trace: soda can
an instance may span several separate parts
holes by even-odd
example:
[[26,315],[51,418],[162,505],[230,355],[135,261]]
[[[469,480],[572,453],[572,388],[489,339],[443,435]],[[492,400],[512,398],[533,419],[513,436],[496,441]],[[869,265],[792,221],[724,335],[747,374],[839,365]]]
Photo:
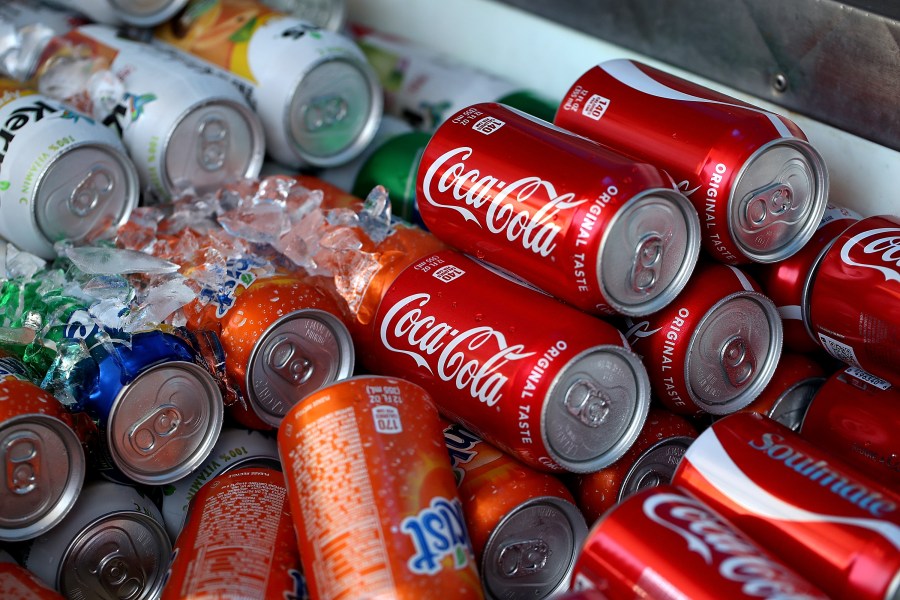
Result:
[[672,411],[682,414],[696,414],[700,411],[715,415],[730,414],[750,404],[772,379],[782,349],[782,325],[774,303],[760,292],[759,285],[737,267],[702,260],[683,293],[668,307],[640,320],[625,319],[626,337],[645,362],[655,397]]
[[[619,331],[609,324],[496,273],[454,250],[445,250],[427,255],[402,271],[384,290],[368,334],[356,337],[362,363],[371,371],[406,378],[429,391],[445,417],[467,427],[485,440],[539,470],[585,472],[600,469],[620,458],[637,438],[649,409],[649,383],[645,367],[630,349]],[[485,290],[490,290],[491,302],[485,302]]]
[[900,489],[900,439],[896,434],[900,425],[900,392],[887,382],[855,367],[850,367],[838,371],[827,378],[812,398],[799,429],[800,435],[821,448],[826,448],[868,476],[895,490]]
[[291,409],[278,431],[278,441],[304,573],[311,597],[324,600],[357,598],[363,589],[372,597],[415,599],[427,597],[483,598],[481,587],[461,505],[443,439],[441,422],[431,398],[422,388],[406,381],[382,376],[359,376],[332,384],[311,394]]
[[267,151],[276,161],[291,167],[329,167],[347,162],[359,154],[373,139],[383,112],[383,94],[376,75],[355,43],[346,35],[321,29],[308,22],[276,12],[259,1],[217,0],[192,0],[182,13],[156,30],[157,38],[224,70],[245,94],[260,116],[264,125]]
[[486,598],[495,599],[540,599],[552,597],[568,588],[572,566],[587,532],[585,521],[575,505],[571,494],[562,482],[553,475],[534,470],[488,444],[461,425],[444,422],[444,439],[455,475],[468,531],[479,567]]
[[62,600],[63,597],[14,560],[12,556],[0,549],[0,597],[19,600]]
[[79,12],[87,16],[95,22],[118,26],[127,25],[143,28],[152,27],[163,23],[172,18],[187,4],[187,0],[47,0],[49,4]]
[[802,576],[807,577],[832,597],[866,600],[895,600],[900,597],[900,498],[895,491],[882,486],[770,418],[754,413],[738,413],[718,421],[700,435],[687,451],[673,478],[673,483],[687,490],[778,556]]
[[593,526],[576,564],[574,586],[578,589],[596,589],[612,598],[688,598],[692,600],[771,598],[815,599],[824,600],[828,597],[709,506],[677,487],[667,484],[638,492],[615,507]]
[[756,264],[750,272],[765,293],[776,305],[782,320],[784,336],[784,348],[792,352],[811,354],[823,351],[821,347],[814,338],[808,326],[809,295],[814,266],[821,255],[835,239],[848,227],[862,218],[858,213],[846,208],[828,204],[818,228],[811,239],[798,252],[778,262],[767,264]]
[[428,145],[418,170],[416,195],[423,222],[436,236],[481,260],[511,272],[573,306],[595,314],[645,315],[662,309],[684,288],[698,259],[701,227],[695,210],[663,171],[615,153],[590,141],[538,121],[502,105],[483,102],[458,111],[437,130]]
[[676,467],[690,444],[697,436],[697,429],[686,419],[661,407],[651,406],[646,422],[635,442],[621,458],[611,465],[597,471],[576,476],[573,481],[573,490],[577,504],[589,525],[594,523],[617,504],[641,490],[670,483]]
[[176,539],[183,527],[191,500],[201,489],[218,475],[247,467],[262,467],[280,469],[280,462],[275,437],[261,432],[234,427],[224,427],[221,432],[208,458],[196,469],[187,476],[174,482],[163,486],[160,507],[166,530],[172,540]]
[[827,165],[796,124],[784,116],[767,111],[632,60],[615,58],[588,69],[567,92],[553,121],[557,125],[666,170],[697,208],[703,228],[703,246],[714,259],[730,264],[779,261],[795,253],[812,237],[822,216],[828,196]]
[[900,344],[896,343],[900,330],[900,312],[896,306],[900,285],[900,217],[891,215],[866,217],[845,229],[822,255],[813,269],[809,295],[808,323],[813,336],[830,355],[843,362],[860,368],[876,376],[895,383],[900,382]]
[[209,371],[200,364],[195,353],[187,343],[173,333],[156,330],[134,334],[128,344],[110,342],[94,346],[90,351],[90,358],[80,361],[77,368],[85,383],[80,387],[79,406],[97,420],[108,464],[102,466],[102,474],[113,479],[152,485],[159,485],[179,480],[202,464],[214,447],[223,423],[224,410],[221,392]]
[[162,525],[161,515],[151,499],[134,487],[97,479],[85,485],[73,510],[55,527],[18,550],[21,554],[20,562],[30,571],[68,598],[127,598],[135,600],[150,600],[159,596],[171,551],[171,543]]
[[0,489],[0,541],[9,542],[34,538],[53,528],[70,512],[78,497],[86,474],[86,461],[82,443],[76,432],[74,419],[54,396],[17,373],[19,362],[5,355],[0,376],[0,459],[5,484]]
[[0,236],[24,250],[46,259],[55,258],[54,242],[65,240],[84,244],[125,222],[138,201],[139,191],[137,171],[116,134],[96,121],[74,112],[54,100],[29,90],[19,89],[20,84],[0,83],[0,137],[3,141],[0,150],[0,207]]
[[347,18],[347,9],[346,0],[262,0],[266,5],[283,13],[311,23],[326,30],[338,32],[344,30]]
[[265,260],[253,257],[228,260],[225,280],[218,289],[203,288],[196,302],[186,308],[189,328],[211,330],[218,333],[224,351],[226,373],[238,386],[246,402],[230,407],[230,414],[247,427],[265,429],[277,427],[290,408],[307,394],[329,383],[348,377],[354,372],[355,351],[349,331],[339,317],[341,311],[333,298],[310,277],[275,273]]
[[793,353],[783,352],[779,359],[771,380],[753,402],[740,410],[762,414],[795,431],[799,430],[808,406],[826,380],[827,374],[825,368],[809,356]]
[[215,598],[305,598],[305,588],[284,477],[279,470],[249,467],[220,474],[198,492],[192,500],[185,526],[176,540],[161,596],[163,600]]

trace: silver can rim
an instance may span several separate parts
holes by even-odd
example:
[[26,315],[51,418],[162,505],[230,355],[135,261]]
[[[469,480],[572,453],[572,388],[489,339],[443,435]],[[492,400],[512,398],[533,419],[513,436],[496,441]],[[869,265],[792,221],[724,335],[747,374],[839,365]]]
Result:
[[[683,444],[686,452],[687,448],[696,438],[686,435],[678,435],[660,440],[646,449],[630,468],[622,480],[622,484],[617,495],[617,503],[622,502],[628,495],[625,494],[626,484],[633,476],[642,457],[664,446],[671,445],[674,443]],[[665,483],[671,485],[671,480]],[[677,466],[673,470],[673,475]],[[636,490],[634,493],[641,490]]]

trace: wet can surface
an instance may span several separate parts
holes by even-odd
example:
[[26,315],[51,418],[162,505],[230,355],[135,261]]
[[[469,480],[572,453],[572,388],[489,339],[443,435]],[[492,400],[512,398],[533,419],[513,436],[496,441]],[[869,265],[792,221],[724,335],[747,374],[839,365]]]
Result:
[[77,243],[87,242],[126,221],[139,199],[138,174],[117,135],[100,124],[42,95],[8,86],[0,86],[0,133],[5,141],[0,153],[0,180],[5,182],[0,194],[2,209],[0,235],[20,248],[44,258],[55,258],[54,241],[67,240]]
[[249,467],[218,475],[192,498],[186,524],[176,541],[166,580],[160,598],[165,599],[200,598],[302,598],[305,591],[294,529],[283,474],[277,470]]
[[614,508],[593,527],[576,564],[574,586],[583,589],[596,589],[612,598],[689,598],[693,600],[719,600],[725,598],[796,598],[824,600],[828,597],[711,508],[691,495],[671,484],[638,492]]
[[191,2],[179,16],[156,30],[157,38],[229,72],[237,85],[242,88],[263,121],[267,150],[276,161],[292,167],[329,167],[349,161],[365,148],[375,135],[383,110],[383,95],[378,79],[354,41],[342,34],[321,29],[305,21],[276,12],[261,2],[201,1]]
[[645,315],[663,308],[684,288],[698,258],[701,228],[695,210],[663,171],[620,155],[604,147],[495,103],[482,103],[465,108],[444,122],[429,142],[418,171],[416,195],[420,213],[428,229],[443,240],[481,260],[507,270],[580,309],[597,314]]
[[461,425],[445,422],[444,438],[456,478],[466,522],[487,598],[522,599],[538,599],[551,597],[568,588],[572,567],[587,531],[584,519],[576,507],[570,492],[554,475],[534,470],[485,442]]
[[701,434],[688,450],[675,474],[673,483],[687,490],[732,522],[754,540],[775,552],[787,564],[833,597],[867,600],[900,599],[900,496],[857,471],[773,420],[754,413],[739,413],[719,420]]
[[778,261],[798,251],[813,234],[823,214],[828,195],[828,177],[825,162],[796,125],[788,119],[629,59],[614,59],[591,68],[576,81],[565,96],[554,121],[557,125],[667,170],[698,210],[703,230],[703,248],[717,260],[730,264]]
[[799,430],[808,406],[826,380],[827,374],[825,368],[813,359],[805,355],[785,352],[780,356],[771,380],[753,402],[740,410],[762,414],[784,425],[794,431]]
[[[464,425],[490,443],[541,470],[587,472],[611,464],[623,454],[638,435],[649,407],[649,381],[644,367],[616,329],[609,324],[500,275],[456,251],[448,250],[428,255],[403,270],[385,290],[368,335],[357,337],[358,346],[369,344],[360,360],[372,371],[407,378],[428,390],[446,418]],[[491,303],[484,302],[485,290],[490,290]]]
[[900,381],[898,374],[900,367],[900,311],[895,308],[900,291],[900,217],[885,215],[865,218],[846,228],[821,257],[814,271],[808,301],[809,326],[814,336],[828,353],[837,359],[895,383]]
[[186,4],[188,0],[51,0],[51,4],[71,9],[87,15],[94,21],[111,25],[130,25],[138,27],[150,27],[163,23],[176,15]]
[[655,396],[672,411],[683,414],[694,414],[700,411],[716,415],[730,414],[744,407],[760,394],[772,377],[782,348],[782,331],[781,322],[774,304],[759,291],[758,285],[737,267],[711,262],[701,262],[682,294],[666,308],[640,320],[626,320],[627,337],[636,352],[644,357]]
[[334,383],[306,397],[290,411],[279,429],[278,440],[304,572],[311,596],[325,600],[358,598],[361,589],[372,595],[412,600],[425,597],[482,598],[481,586],[443,436],[441,422],[434,404],[422,388],[403,380],[378,376],[361,376]]

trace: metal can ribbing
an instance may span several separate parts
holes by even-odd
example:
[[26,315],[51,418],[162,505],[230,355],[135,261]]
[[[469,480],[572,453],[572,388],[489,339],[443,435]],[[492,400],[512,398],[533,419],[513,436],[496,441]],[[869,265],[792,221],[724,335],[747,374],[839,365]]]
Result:
[[12,600],[63,600],[63,597],[25,568],[16,563],[12,556],[0,549],[0,597]]
[[664,485],[639,492],[611,510],[592,529],[576,564],[574,584],[576,588],[597,589],[613,598],[689,598],[693,600],[719,600],[725,598],[788,598],[825,600],[827,596],[707,505],[675,486]]
[[413,600],[426,597],[482,598],[482,588],[477,571],[454,478],[443,441],[441,421],[429,396],[422,388],[403,380],[377,376],[362,376],[335,383],[309,395],[289,412],[279,429],[278,440],[303,567],[311,597],[323,599],[356,599],[362,589],[372,596]]
[[346,0],[262,0],[265,4],[281,12],[314,24],[324,29],[332,31],[341,31],[345,28],[347,16]]
[[277,470],[250,467],[224,473],[216,477],[196,494],[192,500],[185,526],[177,538],[160,598],[165,600],[213,598],[304,598],[305,588],[283,473]]
[[795,432],[799,430],[808,406],[826,379],[827,375],[825,368],[811,357],[800,354],[783,352],[780,356],[771,380],[753,402],[740,410],[762,414],[786,426]]
[[808,296],[808,324],[813,335],[827,352],[837,359],[892,382],[900,384],[900,343],[900,311],[897,307],[897,299],[900,295],[900,216],[885,215],[865,218],[845,229],[822,255],[814,268]]
[[488,444],[463,426],[444,422],[444,439],[456,478],[466,522],[487,598],[522,599],[539,599],[549,597],[568,588],[572,566],[587,532],[584,518],[578,511],[571,494],[562,482],[553,475],[536,471]]
[[0,151],[0,205],[2,209],[0,235],[20,248],[44,258],[55,258],[54,243],[61,240],[84,243],[126,221],[139,199],[138,174],[117,135],[94,120],[73,112],[54,100],[27,90],[17,89],[17,84],[0,84],[0,137],[3,141]]
[[823,214],[828,196],[828,177],[825,162],[791,120],[629,59],[614,59],[591,68],[574,83],[563,100],[554,120],[555,124],[667,170],[694,204],[703,225],[703,247],[717,260],[730,264],[778,261],[798,251],[813,234]]
[[171,551],[171,543],[162,525],[162,519],[155,504],[136,488],[107,481],[94,481],[85,485],[74,508],[60,524],[20,549],[22,565],[69,598],[127,598],[131,600],[151,600],[159,596]]
[[687,490],[732,522],[754,540],[768,548],[799,573],[813,581],[824,591],[834,597],[864,600],[896,600],[900,593],[900,496],[862,474],[773,420],[754,413],[739,413],[717,421],[700,435],[687,451],[672,481]]
[[476,104],[454,114],[433,134],[418,169],[416,197],[423,221],[435,235],[467,253],[512,272],[540,288],[583,310],[598,314],[644,315],[657,311],[669,303],[686,286],[699,254],[700,226],[696,212],[664,172],[496,103]]
[[239,2],[232,0],[192,0],[178,17],[157,29],[156,37],[227,71],[248,96],[264,124],[268,152],[277,161],[292,167],[328,167],[349,161],[363,150],[375,135],[383,110],[383,95],[378,79],[355,43],[343,34],[322,30],[307,22],[278,13],[258,2]]
[[49,0],[50,4],[70,9],[86,15],[94,21],[111,25],[131,25],[137,27],[152,27],[168,20],[175,16],[186,4],[188,0]]
[[626,320],[627,337],[634,349],[645,361],[655,397],[676,413],[695,414],[701,411],[716,415],[728,414],[743,408],[758,396],[772,378],[782,347],[782,326],[774,303],[761,293],[757,284],[737,267],[704,261],[698,267],[682,294],[666,308],[640,320]]
[[691,442],[697,435],[697,430],[688,420],[665,409],[651,406],[644,426],[631,448],[615,463],[598,471],[577,476],[572,484],[577,504],[589,524],[595,523],[602,515],[629,496],[643,489],[670,483],[676,467]]
[[[368,334],[356,337],[363,364],[373,371],[407,378],[428,390],[445,416],[470,428],[482,438],[539,470],[587,472],[607,466],[622,456],[637,437],[649,408],[649,383],[644,365],[628,348],[622,335],[607,323],[499,275],[458,252],[447,250],[426,256],[402,271],[385,290]],[[484,302],[485,290],[490,290],[491,302]]]
[[849,367],[833,374],[827,378],[812,398],[799,429],[800,435],[811,442],[836,454],[853,466],[884,485],[893,489],[900,489],[900,436],[896,435],[900,428],[900,391],[885,381],[875,377],[855,367]]

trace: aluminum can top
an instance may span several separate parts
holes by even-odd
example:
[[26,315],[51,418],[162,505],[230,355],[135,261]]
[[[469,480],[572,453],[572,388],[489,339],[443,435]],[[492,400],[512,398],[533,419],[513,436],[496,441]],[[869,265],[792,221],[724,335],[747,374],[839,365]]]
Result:
[[337,32],[343,30],[347,20],[347,9],[346,0],[263,0],[264,3],[272,8],[316,25],[324,29]]
[[642,453],[629,470],[623,479],[618,496],[619,502],[641,490],[670,483],[681,458],[695,438],[687,435],[671,437],[661,440]]
[[112,25],[121,25],[125,24],[140,27],[151,27],[162,23],[171,18],[187,4],[188,0],[51,0],[52,4],[68,8],[86,15],[95,21]]

